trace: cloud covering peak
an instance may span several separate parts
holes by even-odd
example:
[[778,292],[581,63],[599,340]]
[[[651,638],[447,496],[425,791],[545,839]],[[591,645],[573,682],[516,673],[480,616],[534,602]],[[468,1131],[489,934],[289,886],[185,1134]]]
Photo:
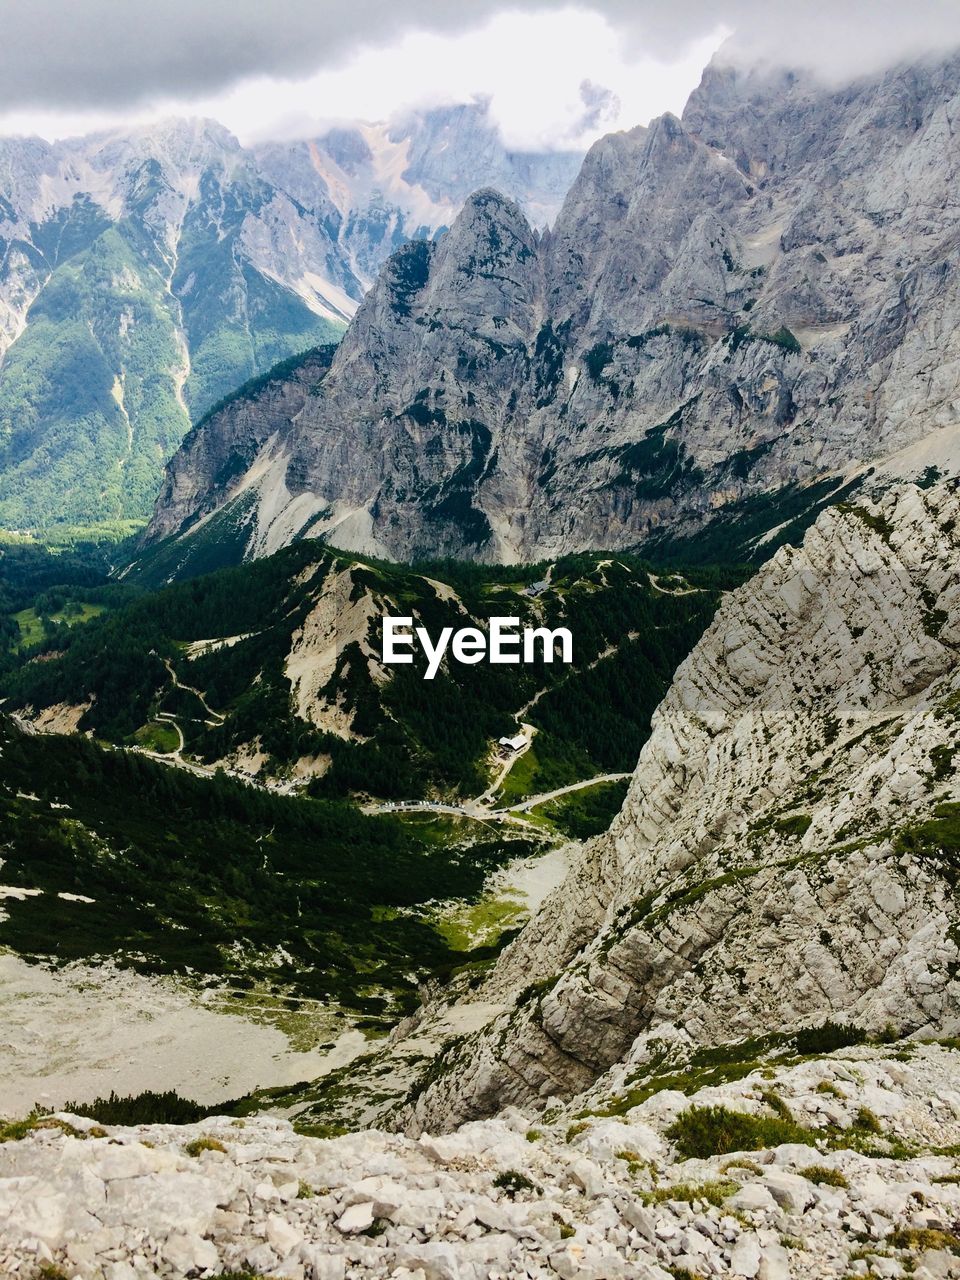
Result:
[[[503,123],[522,145],[562,145],[580,126],[622,127],[644,121],[644,113],[682,109],[682,95],[690,90],[691,60],[701,66],[727,35],[722,58],[809,69],[832,81],[876,70],[893,62],[960,46],[960,1],[952,0],[750,0],[573,0],[472,0],[463,6],[440,0],[211,0],[0,0],[0,132],[6,116],[33,126],[32,112],[74,116],[84,129],[95,114],[99,120],[154,108],[215,113],[243,133],[242,111],[219,110],[219,102],[247,95],[251,119],[280,116],[273,103],[282,102],[296,132],[308,101],[317,116],[358,115],[375,119],[419,98],[449,96],[454,67],[465,96],[488,91],[503,107]],[[606,33],[608,64],[623,74],[605,77],[602,57],[574,72],[576,58],[589,63],[589,50],[580,38],[591,22]],[[561,114],[542,105],[558,92],[558,63],[569,81]],[[496,55],[488,37],[493,27],[499,32]],[[357,111],[367,89],[371,109]],[[524,126],[538,111],[544,122]],[[457,44],[459,62],[445,53]],[[649,85],[644,97],[631,82]],[[290,87],[301,85],[299,103]]]

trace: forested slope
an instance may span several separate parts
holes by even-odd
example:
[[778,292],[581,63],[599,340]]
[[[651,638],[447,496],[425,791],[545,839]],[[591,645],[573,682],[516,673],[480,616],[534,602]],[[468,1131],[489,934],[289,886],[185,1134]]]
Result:
[[[69,709],[73,726],[119,745],[152,744],[158,725],[178,725],[187,757],[208,765],[221,762],[267,778],[300,778],[315,794],[410,798],[432,793],[470,795],[484,789],[491,743],[523,720],[538,730],[526,777],[529,793],[633,765],[673,671],[707,625],[719,598],[717,588],[743,577],[738,571],[703,570],[661,580],[633,557],[572,556],[548,566],[496,570],[442,563],[417,569],[355,560],[313,543],[301,543],[265,560],[209,574],[153,592],[131,588],[129,601],[80,626],[60,626],[1,680],[8,706],[38,716],[53,708]],[[447,660],[437,678],[425,684],[423,654],[410,666],[382,667],[379,619],[385,614],[411,615],[435,637],[443,626],[484,625],[491,614],[570,628],[574,638],[574,664],[463,665]]]

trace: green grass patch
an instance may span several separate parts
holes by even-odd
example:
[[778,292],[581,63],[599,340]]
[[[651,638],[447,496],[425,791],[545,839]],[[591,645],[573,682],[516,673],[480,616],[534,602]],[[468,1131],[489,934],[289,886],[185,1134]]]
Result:
[[715,1180],[696,1184],[677,1184],[662,1186],[640,1193],[640,1200],[646,1205],[654,1205],[672,1201],[678,1201],[692,1204],[702,1202],[718,1207],[722,1207],[726,1199],[738,1189],[738,1184],[732,1181]]
[[587,787],[537,807],[532,813],[545,817],[557,829],[572,839],[583,840],[606,831],[622,807],[629,785],[629,779],[616,782],[601,783],[591,787]]
[[808,1180],[820,1185],[827,1185],[846,1190],[849,1186],[847,1178],[840,1171],[821,1165],[812,1165],[799,1170],[800,1175]]
[[791,1043],[786,1034],[773,1034],[698,1050],[684,1061],[669,1062],[666,1054],[656,1056],[651,1063],[629,1076],[626,1083],[633,1086],[627,1092],[612,1099],[606,1108],[595,1113],[604,1116],[623,1115],[655,1094],[667,1089],[679,1091],[689,1096],[705,1088],[744,1078],[769,1066],[764,1056]]
[[895,847],[900,852],[911,853],[931,859],[955,873],[960,855],[960,803],[950,802],[937,805],[932,817],[923,822],[903,828],[895,838]]
[[105,612],[105,606],[88,601],[68,599],[65,604],[53,611],[47,610],[39,611],[36,606],[27,607],[12,614],[12,619],[19,631],[19,639],[16,645],[17,649],[24,652],[31,651],[47,643],[56,647],[63,628],[71,628],[88,623]]
[[[756,1151],[791,1142],[831,1150],[853,1150],[871,1158],[911,1159],[919,1150],[895,1136],[884,1134],[877,1116],[867,1109],[861,1108],[848,1129],[832,1126],[816,1129],[797,1124],[788,1109],[776,1095],[765,1095],[765,1101],[778,1112],[773,1116],[737,1112],[723,1106],[694,1106],[681,1113],[667,1132],[682,1156],[705,1158],[737,1151]],[[941,1149],[937,1154],[951,1154]]]
[[28,1116],[22,1119],[9,1122],[0,1122],[0,1143],[18,1141],[38,1130],[56,1130],[74,1138],[82,1139],[105,1136],[104,1130],[80,1130],[61,1119],[50,1114],[44,1110],[35,1108]]
[[807,814],[792,814],[774,822],[773,826],[775,831],[782,835],[794,837],[801,837],[809,828],[812,822],[811,816]]
[[960,1255],[960,1237],[953,1231],[944,1229],[928,1228],[898,1227],[888,1238],[889,1242],[893,1247],[916,1253],[932,1250],[943,1250]]
[[534,781],[538,774],[539,764],[535,743],[516,759],[500,785],[498,800],[502,807],[509,807],[535,793]]
[[435,927],[453,951],[467,952],[495,944],[505,932],[518,926],[528,914],[525,903],[517,898],[506,896],[485,896],[475,903],[467,903],[440,917]]
[[17,611],[13,616],[19,630],[20,638],[18,647],[26,649],[40,645],[44,638],[44,633],[42,622],[32,607]]
[[134,735],[134,741],[143,748],[162,754],[174,753],[180,745],[180,737],[176,729],[168,722],[154,720],[138,729]]

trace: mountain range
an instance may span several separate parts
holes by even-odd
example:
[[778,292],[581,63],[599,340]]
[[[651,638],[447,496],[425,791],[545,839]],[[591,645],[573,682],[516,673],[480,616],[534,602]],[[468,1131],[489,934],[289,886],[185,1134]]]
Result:
[[891,69],[837,89],[799,73],[710,65],[682,115],[601,139],[588,154],[552,228],[541,234],[508,194],[489,187],[473,194],[443,239],[406,244],[388,261],[324,373],[309,364],[216,412],[190,434],[170,464],[146,543],[176,538],[186,560],[204,539],[232,542],[238,555],[263,555],[307,533],[354,551],[401,560],[441,554],[504,563],[599,547],[673,548],[708,529],[713,543],[746,558],[770,554],[765,535],[781,539],[873,473],[931,481],[960,461],[956,421],[960,374],[955,119],[960,106],[957,57]]
[[163,467],[192,423],[229,392],[292,354],[339,337],[385,258],[409,238],[438,236],[453,221],[467,193],[488,181],[519,199],[538,224],[553,218],[580,162],[579,153],[510,153],[481,101],[411,113],[387,124],[345,124],[311,140],[243,147],[225,128],[209,120],[178,120],[48,144],[37,138],[0,138],[0,528],[22,531],[143,519],[153,504]]
[[[59,498],[62,520],[142,512],[163,458],[187,427],[134,560],[109,570],[112,549],[6,540],[0,556],[0,1111],[0,1273],[46,1280],[283,1276],[291,1280],[652,1280],[960,1277],[960,476],[958,234],[960,54],[831,87],[794,72],[711,63],[684,112],[596,143],[555,215],[567,159],[508,156],[490,136],[483,104],[249,151],[206,123],[69,144],[7,143],[6,292],[8,344],[0,384],[23,389],[6,428],[25,453],[0,473],[3,519]],[[423,656],[394,670],[380,650],[382,617],[407,615],[436,636],[508,616],[574,633],[571,663],[445,663],[428,683]],[[97,475],[110,479],[100,509],[83,505]]]

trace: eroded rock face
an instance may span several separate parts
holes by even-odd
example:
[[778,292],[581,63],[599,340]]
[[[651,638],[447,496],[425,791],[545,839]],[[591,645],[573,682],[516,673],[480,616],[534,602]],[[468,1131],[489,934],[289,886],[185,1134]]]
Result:
[[[952,123],[960,107],[960,60],[903,68],[833,91],[796,76],[749,74],[711,65],[683,116],[604,138],[590,150],[552,231],[539,238],[514,204],[488,189],[475,194],[442,242],[401,250],[359,311],[320,392],[243,479],[220,487],[221,506],[255,482],[264,492],[245,550],[258,555],[292,536],[288,507],[316,517],[310,528],[346,548],[405,558],[447,553],[488,560],[528,559],[586,547],[617,547],[691,530],[718,513],[747,516],[768,530],[794,512],[783,495],[810,508],[823,493],[794,488],[883,459],[906,478],[956,462],[958,389],[957,154]],[[153,540],[183,528],[161,502],[149,535]],[[180,457],[170,465],[174,477],[191,469]]]
[[254,397],[238,396],[187,435],[178,454],[180,466],[167,469],[154,523],[159,536],[176,528],[195,529],[220,509],[224,487],[234,488],[240,527],[244,524],[243,495],[257,478],[249,468],[269,454],[269,449],[286,430],[316,390],[329,367],[334,348],[326,346],[307,356],[293,373],[266,383]]
[[702,1046],[795,1029],[829,1017],[899,1034],[954,1035],[960,1027],[954,876],[957,781],[953,763],[960,735],[960,496],[954,481],[923,492],[909,485],[877,505],[833,510],[822,515],[799,549],[782,549],[752,581],[728,597],[661,704],[622,811],[607,834],[587,843],[564,884],[504,954],[478,999],[512,998],[513,1007],[479,1035],[452,1050],[406,1119],[415,1129],[487,1114],[507,1102],[528,1105],[581,1091],[618,1062],[645,1062],[655,1041]]

